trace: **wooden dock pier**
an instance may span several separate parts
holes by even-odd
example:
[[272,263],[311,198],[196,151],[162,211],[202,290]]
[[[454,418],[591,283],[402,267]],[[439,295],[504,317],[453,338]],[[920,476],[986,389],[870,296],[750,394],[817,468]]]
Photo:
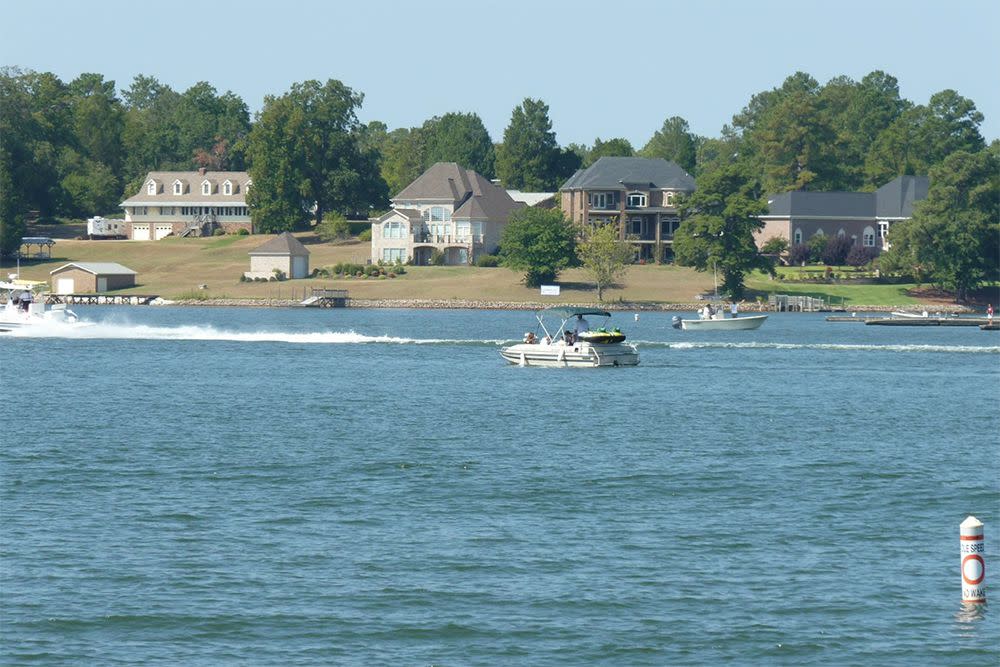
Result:
[[328,308],[342,308],[347,306],[349,299],[347,290],[339,290],[320,288],[313,288],[310,296],[304,299],[299,305],[305,307]]

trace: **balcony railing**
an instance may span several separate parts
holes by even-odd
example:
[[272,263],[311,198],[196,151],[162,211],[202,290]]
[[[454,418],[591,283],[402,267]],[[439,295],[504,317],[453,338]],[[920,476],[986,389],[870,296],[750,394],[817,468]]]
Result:
[[484,235],[460,235],[421,233],[416,233],[412,235],[413,243],[425,243],[446,245],[449,244],[482,244],[484,239]]

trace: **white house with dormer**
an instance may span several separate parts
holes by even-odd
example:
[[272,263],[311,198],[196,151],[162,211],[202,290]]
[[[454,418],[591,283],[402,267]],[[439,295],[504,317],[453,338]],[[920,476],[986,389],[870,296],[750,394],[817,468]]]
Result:
[[440,162],[433,165],[391,200],[393,209],[372,222],[372,262],[411,261],[417,265],[429,264],[434,253],[439,251],[447,265],[470,265],[480,255],[494,253],[499,245],[500,236],[512,212],[526,205],[522,202],[517,202],[504,190],[473,170],[464,168],[457,164]]
[[169,235],[184,236],[211,235],[216,228],[232,234],[243,228],[252,233],[252,225],[245,195],[253,183],[247,172],[225,171],[212,172],[203,168],[192,172],[150,172],[144,180],[139,192],[120,204],[124,208],[127,238],[134,240],[159,240]]

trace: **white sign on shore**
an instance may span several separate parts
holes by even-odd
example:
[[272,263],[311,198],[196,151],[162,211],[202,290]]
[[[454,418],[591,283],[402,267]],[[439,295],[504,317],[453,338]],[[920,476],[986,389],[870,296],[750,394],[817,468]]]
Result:
[[560,296],[560,285],[541,285],[540,287],[542,296]]

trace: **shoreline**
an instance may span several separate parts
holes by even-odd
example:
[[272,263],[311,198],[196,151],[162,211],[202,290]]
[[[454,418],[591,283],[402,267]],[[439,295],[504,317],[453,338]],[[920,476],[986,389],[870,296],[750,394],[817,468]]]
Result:
[[[704,306],[706,302],[668,303],[635,302],[595,303],[511,302],[480,300],[386,299],[349,299],[346,308],[377,309],[501,310],[516,311],[534,311],[557,307],[579,307],[600,309],[612,312],[657,312],[696,311]],[[268,308],[303,307],[297,299],[244,299],[220,298],[216,299],[188,299],[172,300],[150,304],[158,307],[179,306],[226,307],[261,307]],[[948,313],[975,313],[974,309],[957,304],[913,304],[905,306],[871,306],[861,305],[835,310],[811,312],[865,312],[922,311]],[[746,303],[740,305],[739,312],[800,312],[796,311],[774,311],[765,303]]]

